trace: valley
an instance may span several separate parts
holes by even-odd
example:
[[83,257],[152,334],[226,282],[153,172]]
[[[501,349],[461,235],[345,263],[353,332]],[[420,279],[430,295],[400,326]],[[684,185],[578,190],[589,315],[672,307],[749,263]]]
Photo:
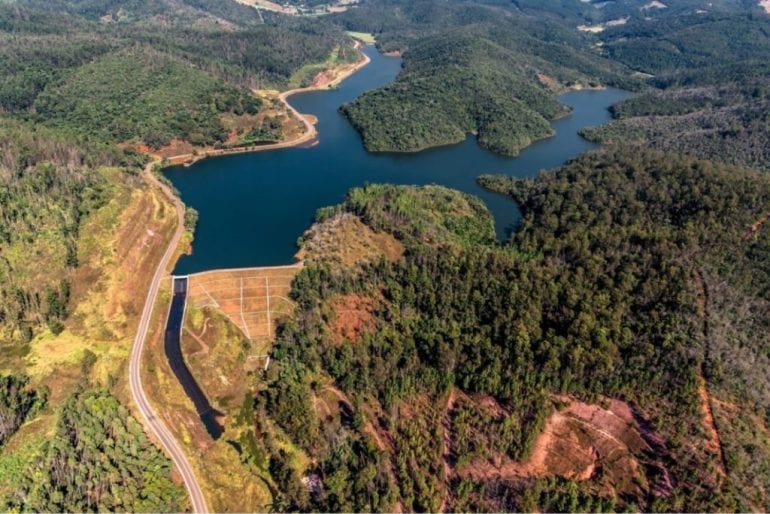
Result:
[[755,0],[578,2],[569,0],[395,0],[251,2],[196,0],[17,0],[0,4],[0,507],[13,511],[258,511],[707,512],[767,510],[770,469],[769,276],[767,113],[770,22],[764,4]]

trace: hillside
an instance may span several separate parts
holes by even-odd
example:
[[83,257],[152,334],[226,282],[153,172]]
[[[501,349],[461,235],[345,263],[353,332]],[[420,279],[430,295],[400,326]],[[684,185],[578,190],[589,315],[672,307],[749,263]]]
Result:
[[645,115],[586,133],[589,139],[608,143],[625,139],[663,150],[684,151],[707,159],[728,153],[725,162],[762,166],[765,129],[764,103],[738,100],[729,90],[750,91],[756,84],[757,70],[745,76],[736,67],[748,68],[768,60],[768,16],[754,1],[726,0],[703,6],[701,2],[654,3],[637,1],[572,3],[555,0],[547,2],[508,2],[492,1],[450,4],[430,1],[415,3],[373,1],[336,18],[347,28],[375,33],[379,49],[404,51],[404,70],[392,85],[366,94],[343,109],[371,151],[411,151],[458,142],[473,133],[482,145],[504,155],[516,155],[523,147],[552,133],[548,122],[565,113],[554,95],[572,86],[614,85],[638,91],[646,78],[653,87],[667,89],[666,94],[648,93],[647,103],[670,104],[675,97],[689,97],[704,92],[679,90],[693,80],[716,88],[706,96],[712,100],[719,97],[720,107],[690,108],[689,116],[666,117]]
[[553,134],[549,121],[568,113],[567,108],[557,102],[556,94],[572,87],[593,87],[608,83],[632,85],[634,80],[623,78],[621,68],[595,55],[580,37],[555,24],[540,31],[533,30],[524,20],[509,14],[499,21],[467,25],[461,28],[442,30],[436,34],[411,41],[404,56],[404,69],[394,83],[380,90],[366,93],[342,109],[360,132],[369,151],[412,151],[462,141],[469,134],[476,134],[481,145],[503,155],[514,155],[533,142]]
[[[167,457],[155,446],[134,414],[126,374],[127,360],[151,278],[176,226],[176,212],[169,198],[141,173],[149,158],[131,148],[152,150],[174,141],[196,148],[221,145],[228,138],[280,137],[280,127],[274,127],[275,101],[253,95],[254,87],[286,87],[294,74],[303,67],[321,62],[352,44],[342,31],[326,24],[268,18],[263,22],[256,11],[231,2],[200,0],[158,2],[54,1],[21,0],[0,3],[0,392],[0,509],[15,511],[132,511],[177,512],[189,510],[190,503]],[[182,245],[188,245],[193,234],[187,232]]]
[[621,103],[612,109],[617,120],[603,127],[586,130],[583,135],[594,141],[605,143],[630,144],[683,153],[729,163],[746,165],[765,170],[770,170],[768,100],[769,74],[766,62],[770,54],[770,26],[766,14],[754,17],[714,15],[715,16],[684,17],[653,25],[643,21],[611,31],[602,36],[610,54],[637,69],[655,76],[649,80],[655,89],[638,97]]
[[3,432],[0,441],[0,504],[4,510],[74,511],[95,510],[184,510],[188,504],[183,490],[172,480],[170,462],[151,442],[127,408],[126,392],[119,384],[143,291],[159,251],[151,243],[165,241],[172,221],[166,198],[144,184],[135,171],[142,159],[109,146],[86,145],[49,129],[5,120],[0,133],[2,148],[0,170],[0,374],[3,384],[0,395]]
[[175,137],[201,146],[224,142],[229,135],[218,116],[223,113],[242,114],[257,114],[261,106],[261,101],[242,90],[226,86],[210,75],[191,68],[189,64],[153,51],[139,48],[109,54],[76,70],[59,83],[46,88],[36,99],[32,107],[40,123],[86,137],[90,135],[103,141],[140,141],[154,148],[165,146]]
[[0,78],[0,108],[17,118],[46,124],[82,138],[160,148],[175,139],[199,146],[223,145],[235,124],[246,132],[259,126],[251,116],[271,108],[252,95],[253,88],[285,88],[294,74],[304,66],[325,61],[338,46],[350,44],[342,32],[326,24],[278,19],[263,23],[254,9],[231,2],[171,1],[159,4],[152,2],[40,2],[25,0],[14,4],[0,3]]
[[[388,216],[386,206],[430,193],[428,189],[370,187],[353,193],[341,209],[360,216],[365,224],[401,237],[408,251],[401,260],[331,268],[320,261],[299,272],[292,293],[300,312],[281,326],[267,385],[257,398],[255,455],[268,455],[269,470],[287,469],[280,504],[290,510],[598,510],[749,510],[767,505],[765,477],[770,458],[767,435],[768,383],[746,365],[766,358],[768,342],[761,329],[767,318],[767,227],[754,222],[764,217],[770,198],[770,181],[750,171],[658,154],[600,153],[583,157],[556,172],[525,182],[502,177],[484,178],[484,184],[519,199],[526,217],[510,248],[463,239],[443,246],[402,235],[436,233],[426,215],[434,210],[422,201],[409,216]],[[297,471],[265,427],[275,421],[311,461]],[[450,232],[481,222],[485,215],[465,209],[459,197],[449,203],[465,221],[448,224]],[[309,491],[296,485],[303,476],[317,477],[319,485]],[[743,341],[740,354],[724,354],[735,337]],[[727,421],[740,411],[741,424]]]
[[[182,449],[211,511],[244,512],[675,512],[770,511],[770,173],[770,97],[770,19],[754,0],[366,0],[330,16],[286,16],[227,0],[0,0],[0,510],[15,512],[187,512],[193,507],[177,471],[139,418],[126,368],[137,331],[148,327],[138,371],[149,400]],[[345,30],[370,32],[380,50],[403,55],[403,71],[390,86],[366,93],[341,108],[371,152],[412,152],[475,137],[484,148],[508,157],[552,133],[551,121],[570,113],[557,97],[568,90],[615,85],[637,93],[611,108],[614,122],[582,134],[605,147],[531,179],[485,174],[478,183],[518,203],[524,217],[508,242],[497,241],[493,216],[479,198],[445,187],[368,184],[351,189],[340,204],[319,209],[314,224],[300,237],[296,265],[264,269],[220,270],[191,275],[182,326],[184,359],[205,394],[223,431],[212,439],[169,365],[163,346],[172,288],[166,275],[150,315],[141,323],[148,288],[184,213],[181,243],[168,251],[173,260],[190,249],[198,214],[179,210],[148,155],[170,156],[287,140],[307,127],[279,101],[279,92],[329,79],[361,58]],[[290,6],[313,7],[327,0],[285,0]]]

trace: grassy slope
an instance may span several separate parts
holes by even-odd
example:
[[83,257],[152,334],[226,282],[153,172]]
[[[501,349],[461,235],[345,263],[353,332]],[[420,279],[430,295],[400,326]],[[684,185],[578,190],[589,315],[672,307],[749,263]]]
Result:
[[[73,284],[69,307],[71,314],[63,323],[63,331],[56,335],[45,329],[27,344],[3,343],[2,372],[23,372],[31,377],[33,387],[47,386],[51,392],[47,408],[25,423],[0,452],[0,460],[16,472],[0,474],[0,493],[6,494],[17,489],[29,472],[28,466],[41,452],[41,445],[53,435],[60,407],[81,381],[81,361],[87,352],[92,352],[96,359],[87,376],[92,384],[112,385],[112,389],[124,405],[128,402],[127,387],[124,382],[124,369],[143,295],[163,240],[170,236],[174,221],[173,209],[159,192],[147,189],[137,179],[118,169],[105,169],[99,172],[109,179],[109,196],[102,206],[83,218],[77,242],[79,265],[68,274]],[[57,268],[49,266],[45,271],[55,277]],[[155,240],[161,244],[151,244]]]

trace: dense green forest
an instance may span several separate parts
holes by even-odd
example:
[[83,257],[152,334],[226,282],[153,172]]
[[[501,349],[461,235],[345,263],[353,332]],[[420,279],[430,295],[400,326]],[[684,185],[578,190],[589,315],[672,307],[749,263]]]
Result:
[[221,143],[228,134],[222,124],[221,115],[254,113],[260,110],[260,102],[252,96],[250,88],[284,87],[293,73],[306,64],[324,61],[332,50],[346,40],[341,30],[327,23],[269,17],[263,22],[255,9],[232,2],[177,1],[161,2],[41,2],[26,0],[12,4],[0,3],[0,106],[4,112],[62,129],[78,136],[113,142],[136,141],[158,148],[177,138],[201,145]]
[[28,389],[28,378],[23,376],[9,375],[0,377],[0,447],[11,436],[15,433],[28,416],[32,416],[35,411],[43,407],[46,401],[46,393]]
[[218,118],[219,113],[226,112],[256,114],[260,108],[260,99],[233,87],[225,87],[215,78],[203,72],[192,69],[190,65],[152,50],[138,48],[112,53],[81,67],[60,83],[50,86],[38,96],[32,107],[38,122],[86,137],[91,135],[104,141],[141,141],[154,148],[162,147],[176,137],[200,146],[224,142],[229,135]]
[[652,20],[639,20],[608,29],[600,34],[604,50],[614,59],[622,62],[638,71],[655,74],[666,71],[730,64],[749,59],[759,61],[767,60],[770,55],[770,27],[765,15],[709,14],[670,17]]
[[[460,3],[449,6],[441,2],[374,2],[338,17],[347,28],[375,33],[381,50],[404,49],[404,71],[392,85],[364,95],[343,109],[362,135],[367,149],[374,151],[409,151],[461,141],[467,134],[475,134],[482,145],[502,154],[513,155],[533,141],[551,135],[550,120],[564,112],[554,95],[577,83],[587,86],[603,84],[638,90],[646,76],[651,86],[668,89],[664,94],[648,93],[646,102],[685,112],[659,112],[637,117],[586,133],[590,139],[603,142],[631,141],[666,150],[686,152],[731,163],[766,167],[767,107],[754,90],[766,80],[765,66],[770,48],[768,17],[754,2],[734,1],[713,2],[704,11],[698,2],[682,2],[663,8],[644,7],[649,3],[629,1],[599,6],[589,3],[567,6],[562,2],[500,2]],[[704,92],[684,89],[686,79],[715,87],[707,100],[720,96],[718,102],[697,108],[690,96]],[[569,25],[614,20],[627,20],[595,35],[579,36]]]
[[706,12],[712,14],[759,13],[763,12],[755,0],[712,0],[705,10],[702,0],[679,0],[665,4],[665,9],[643,8],[650,4],[650,0],[617,0],[610,2],[603,0],[578,1],[568,0],[483,0],[448,2],[433,0],[365,0],[356,8],[334,16],[334,20],[350,30],[359,30],[376,34],[378,48],[385,51],[408,48],[412,42],[422,37],[434,35],[448,29],[469,24],[494,22],[512,18],[533,21],[526,30],[541,30],[541,34],[560,35],[570,34],[563,28],[573,28],[582,24],[598,23],[625,18],[632,20],[653,20],[673,18]]
[[[533,142],[552,135],[550,121],[569,112],[558,102],[555,94],[572,86],[597,86],[603,84],[638,86],[619,66],[603,58],[592,49],[587,39],[561,24],[544,19],[535,24],[532,19],[520,14],[488,6],[459,4],[456,8],[433,2],[422,2],[409,6],[401,6],[398,12],[410,15],[412,19],[398,28],[384,29],[382,47],[388,48],[394,45],[409,49],[404,55],[404,69],[394,83],[382,89],[366,93],[342,109],[362,134],[366,148],[372,151],[412,151],[461,141],[469,134],[475,134],[482,145],[503,155],[514,155]],[[350,22],[357,29],[371,29],[367,25]],[[433,10],[443,13],[434,19]],[[454,28],[443,27],[454,22]],[[434,33],[426,37],[422,32]]]
[[655,89],[613,107],[613,114],[617,120],[605,126],[583,131],[586,137],[595,142],[639,145],[768,170],[770,166],[770,88],[770,69],[766,63],[770,53],[770,26],[765,16],[710,15],[706,16],[673,18],[655,23],[641,21],[608,31],[602,35],[609,53],[634,68],[656,75],[649,80]]
[[[548,120],[566,113],[566,108],[556,103],[555,96],[536,83],[515,74],[515,62],[505,50],[482,38],[480,30],[473,33],[451,33],[441,37],[440,41],[428,40],[413,48],[407,55],[406,68],[395,83],[385,89],[367,93],[342,110],[362,134],[366,148],[371,151],[413,151],[435,146],[462,141],[468,133],[476,133],[481,144],[499,153],[514,155],[534,141],[553,134]],[[432,55],[437,51],[443,52],[440,64],[433,64]],[[506,87],[516,91],[516,96],[499,95]]]
[[171,481],[169,461],[148,439],[140,423],[132,418],[127,408],[106,390],[89,388],[77,391],[69,397],[61,409],[54,436],[44,443],[39,453],[17,477],[17,487],[8,497],[0,499],[4,510],[21,510],[33,512],[100,512],[104,511],[165,512],[183,511],[187,502],[185,490]]
[[[707,451],[699,411],[698,376],[706,380],[713,393],[736,402],[768,424],[770,399],[762,364],[752,370],[749,363],[767,359],[768,249],[767,226],[750,229],[770,205],[770,179],[747,170],[655,153],[607,152],[585,156],[557,171],[525,182],[505,177],[485,177],[482,184],[518,199],[525,217],[509,248],[496,246],[488,213],[456,206],[452,220],[431,217],[436,190],[376,185],[353,191],[343,206],[321,212],[320,219],[340,210],[355,213],[370,226],[402,238],[408,251],[402,260],[341,269],[317,263],[302,270],[291,292],[301,312],[280,327],[267,388],[258,396],[256,424],[267,414],[318,464],[307,471],[319,476],[324,487],[315,493],[288,488],[283,490],[286,509],[391,510],[397,503],[407,510],[615,510],[742,510],[767,503],[765,473],[770,462],[770,450],[752,425],[721,426],[728,480],[715,480],[720,457]],[[667,493],[657,493],[662,476],[651,467],[642,472],[648,485],[632,493],[608,494],[601,473],[584,482],[521,479],[512,483],[462,478],[454,471],[480,455],[526,459],[546,417],[552,412],[554,393],[594,403],[604,396],[628,401],[664,439],[657,456],[670,481]],[[357,339],[340,341],[334,336],[335,300],[341,296],[358,298],[373,322]],[[447,394],[489,395],[505,407],[506,416],[496,421],[470,405],[446,411]],[[330,378],[346,400],[338,416],[319,415],[316,404],[328,391]],[[255,443],[273,469],[284,459],[265,436]],[[425,235],[447,231],[454,234],[443,246]],[[726,354],[735,336],[741,338],[741,355]],[[442,455],[439,441],[452,439],[452,458]],[[463,236],[471,226],[480,239]],[[730,306],[737,298],[745,308]]]

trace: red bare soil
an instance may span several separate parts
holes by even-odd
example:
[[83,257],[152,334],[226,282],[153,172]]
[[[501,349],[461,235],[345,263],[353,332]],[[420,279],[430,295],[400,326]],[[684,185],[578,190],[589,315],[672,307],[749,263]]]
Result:
[[333,79],[333,77],[330,73],[326,71],[322,71],[317,74],[314,78],[312,82],[310,87],[316,88],[320,88],[325,86],[331,83]]
[[706,444],[706,450],[710,453],[719,457],[715,461],[717,474],[721,477],[726,477],[726,472],[724,462],[724,456],[721,441],[714,418],[711,400],[705,380],[699,376],[699,389],[700,409],[702,418],[702,422],[708,436],[708,440]]
[[332,335],[332,341],[336,344],[342,344],[346,342],[358,342],[364,334],[372,334],[376,328],[376,323],[373,313],[377,304],[376,300],[370,297],[353,294],[339,295],[332,298],[329,303],[334,311],[334,315],[329,324]]
[[[568,406],[553,413],[548,419],[543,430],[536,440],[530,456],[526,461],[518,462],[499,454],[489,459],[479,459],[453,470],[459,477],[480,480],[498,479],[513,480],[558,476],[579,481],[597,479],[603,491],[613,495],[621,492],[639,494],[652,488],[654,493],[664,495],[670,492],[671,486],[669,477],[659,460],[663,445],[661,437],[633,412],[629,405],[619,400],[610,400],[606,408],[562,397]],[[659,477],[656,484],[650,485],[644,470],[648,467],[657,468]]]
[[745,240],[750,240],[757,236],[758,232],[767,221],[770,220],[770,211],[761,217],[752,224],[749,229],[745,237]]

